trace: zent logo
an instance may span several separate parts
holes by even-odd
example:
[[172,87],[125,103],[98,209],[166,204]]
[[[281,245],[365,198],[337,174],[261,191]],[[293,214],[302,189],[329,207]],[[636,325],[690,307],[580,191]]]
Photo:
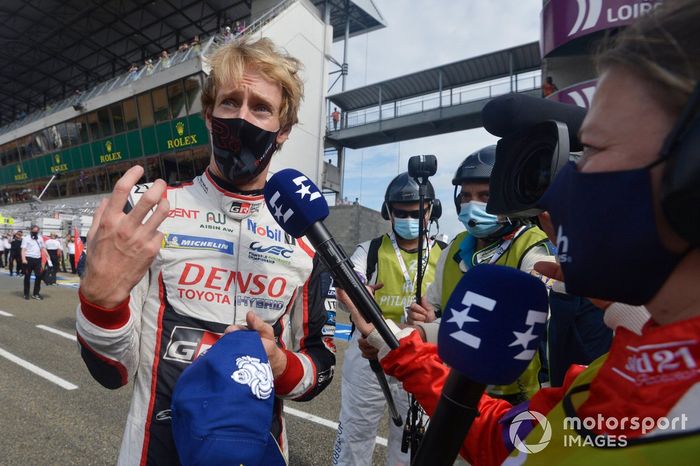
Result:
[[493,311],[497,302],[490,298],[468,291],[462,300],[462,304],[466,306],[465,310],[459,311],[451,308],[452,316],[447,322],[458,324],[459,330],[450,334],[451,337],[472,348],[476,349],[480,348],[481,338],[462,330],[462,326],[467,322],[479,322],[476,318],[468,315],[472,305],[479,307],[488,311]]

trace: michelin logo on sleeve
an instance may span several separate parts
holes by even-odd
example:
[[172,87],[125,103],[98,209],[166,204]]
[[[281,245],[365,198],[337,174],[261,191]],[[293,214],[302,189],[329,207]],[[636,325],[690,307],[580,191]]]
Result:
[[218,252],[230,255],[234,255],[234,243],[229,241],[213,238],[176,234],[165,234],[162,244],[162,248],[175,249],[187,249],[206,250]]

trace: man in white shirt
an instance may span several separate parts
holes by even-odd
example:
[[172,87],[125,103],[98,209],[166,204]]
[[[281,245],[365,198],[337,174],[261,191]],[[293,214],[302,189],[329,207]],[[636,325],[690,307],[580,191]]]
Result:
[[[24,286],[24,298],[29,301],[30,277],[32,271],[34,272],[35,278],[33,298],[39,300],[43,299],[40,294],[41,280],[41,273],[42,263],[41,265],[42,250],[47,251],[43,239],[39,235],[39,227],[33,224],[30,229],[30,236],[22,238],[21,253],[22,263],[25,269]],[[54,266],[50,258],[47,263],[49,267]]]
[[67,237],[67,246],[68,258],[71,269],[71,274],[76,274],[75,255],[75,243],[72,236]]
[[50,239],[46,240],[45,244],[47,252],[56,269],[56,273],[60,267],[62,261],[63,249],[60,241],[55,233],[50,233]]

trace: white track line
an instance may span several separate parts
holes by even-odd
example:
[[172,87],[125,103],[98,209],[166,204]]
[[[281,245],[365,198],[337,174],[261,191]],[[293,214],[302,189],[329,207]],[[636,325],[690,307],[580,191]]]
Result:
[[78,386],[71,383],[39,367],[6,351],[0,347],[0,357],[3,357],[21,366],[39,376],[67,390],[74,390],[78,388]]
[[48,326],[42,325],[36,325],[36,328],[38,328],[55,334],[67,339],[77,342],[77,337],[73,334],[72,334],[58,330]]
[[[285,405],[284,411],[289,414],[324,426],[332,429],[337,430],[338,426],[338,422],[331,421],[302,411],[286,406]],[[382,437],[376,436],[376,443],[383,446],[387,447],[387,439]]]
[[13,317],[13,314],[10,313],[5,311],[0,310],[0,316],[9,317]]

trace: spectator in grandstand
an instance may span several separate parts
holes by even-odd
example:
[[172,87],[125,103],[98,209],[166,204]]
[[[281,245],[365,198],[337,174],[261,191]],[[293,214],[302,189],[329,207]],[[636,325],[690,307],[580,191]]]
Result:
[[199,35],[195,35],[193,39],[191,41],[190,46],[193,50],[195,54],[199,55],[201,51],[201,47],[200,42]]
[[243,33],[244,29],[245,29],[245,25],[239,21],[236,21],[235,23],[234,32],[235,36],[238,36]]
[[127,81],[131,81],[135,80],[138,74],[139,66],[134,63],[132,63],[128,71],[129,73],[127,77]]
[[331,115],[334,127],[334,131],[338,129],[338,124],[340,120],[341,115],[337,107],[334,107],[334,110]]
[[151,75],[153,73],[154,69],[153,60],[150,58],[148,58],[144,60],[145,71],[147,75]]
[[178,46],[178,52],[184,53],[185,52],[189,49],[189,46],[187,42],[184,42]]
[[542,89],[543,97],[546,97],[552,94],[557,91],[558,91],[558,87],[556,85],[553,81],[553,79],[551,76],[547,76],[547,77],[544,84],[543,83]]
[[161,66],[164,70],[165,69],[169,68],[171,63],[169,55],[167,51],[168,50],[163,50],[160,55]]
[[226,26],[223,33],[222,40],[224,44],[230,43],[234,38],[233,34],[231,32],[231,28],[228,26]]
[[[180,347],[192,335],[213,344],[223,332],[240,329],[229,324],[244,325],[260,334],[268,356],[276,396],[271,430],[274,446],[287,451],[282,399],[311,400],[332,381],[335,361],[334,348],[321,291],[323,265],[304,241],[284,236],[262,196],[272,156],[287,139],[297,120],[303,92],[300,62],[276,47],[271,40],[264,38],[254,42],[238,41],[217,48],[207,60],[212,68],[202,92],[203,117],[211,135],[212,153],[208,169],[190,183],[171,189],[157,179],[147,191],[135,185],[145,172],[141,166],[131,167],[117,183],[110,198],[97,208],[88,237],[87,264],[81,282],[76,325],[83,359],[94,378],[108,388],[117,388],[134,380],[133,396],[118,464],[144,464],[156,457],[159,464],[179,463],[171,429],[171,393],[180,374],[199,353],[183,359],[186,350],[171,358],[161,349]],[[205,212],[216,229],[201,230]],[[158,230],[170,232],[166,239]]]

